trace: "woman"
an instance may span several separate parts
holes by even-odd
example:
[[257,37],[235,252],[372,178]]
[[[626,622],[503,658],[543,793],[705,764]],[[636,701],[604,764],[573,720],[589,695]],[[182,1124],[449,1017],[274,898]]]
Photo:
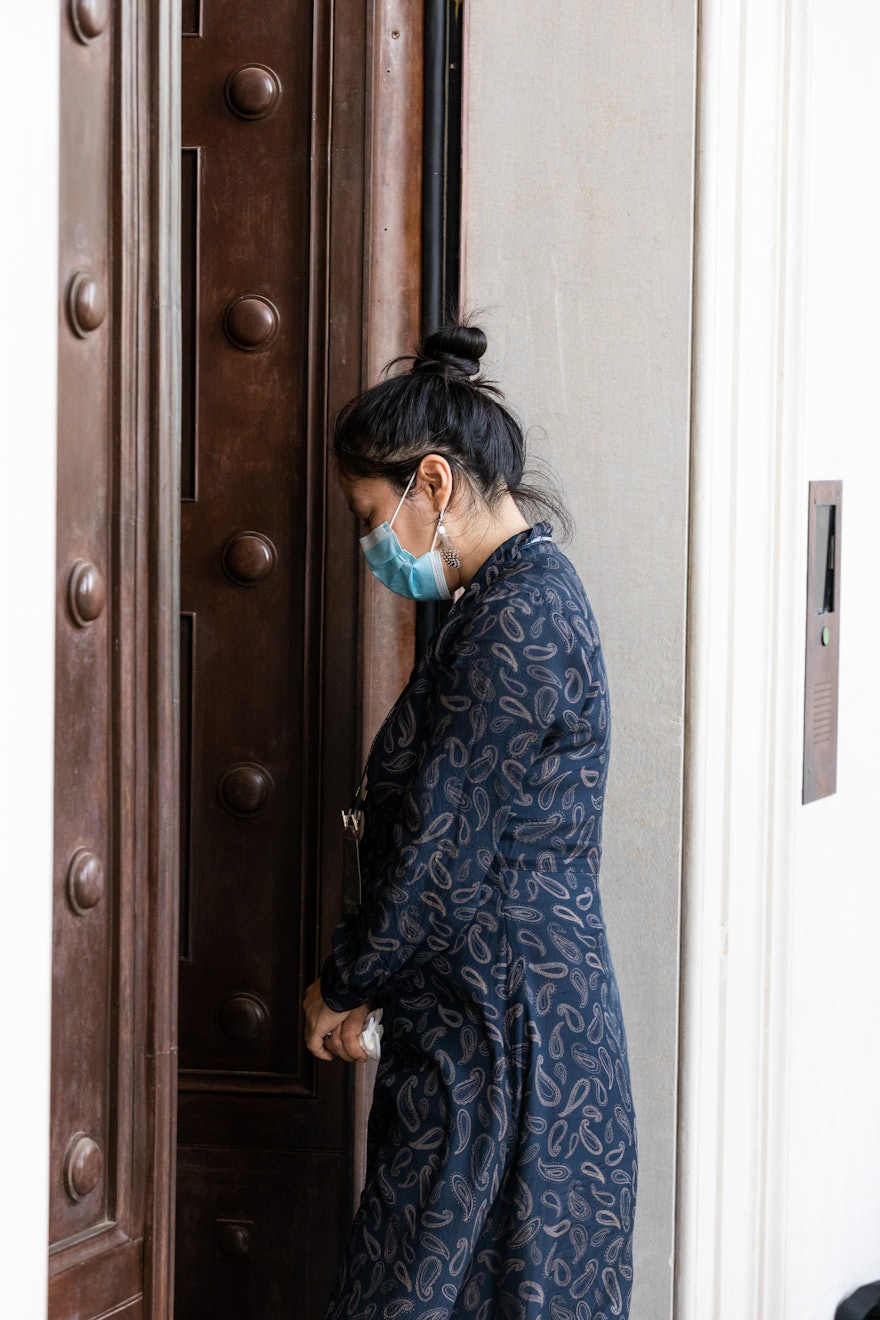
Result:
[[624,1033],[597,885],[609,732],[606,681],[597,628],[580,581],[543,522],[531,527],[521,513],[524,440],[517,424],[478,372],[487,339],[477,327],[456,326],[430,335],[407,373],[386,378],[342,410],[334,436],[340,484],[364,531],[361,544],[372,571],[392,589],[417,599],[446,598],[463,588],[378,735],[368,760],[361,906],[335,929],[332,953],[305,1000],[309,1047],[320,1060],[365,1058],[359,1037],[370,1006],[382,1006],[386,1028],[369,1125],[367,1180],[328,1317],[335,1319],[607,1320],[628,1315],[636,1170],[634,1123]]

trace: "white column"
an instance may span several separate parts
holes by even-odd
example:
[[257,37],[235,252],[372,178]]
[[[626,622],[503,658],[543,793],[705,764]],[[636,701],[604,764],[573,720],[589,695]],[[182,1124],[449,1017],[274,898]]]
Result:
[[699,72],[693,436],[684,904],[679,1224],[676,1315],[682,1320],[769,1320],[783,1313],[763,1307],[776,1265],[765,1256],[774,1234],[768,1219],[773,1183],[785,1167],[785,1135],[774,1122],[784,1055],[785,919],[790,878],[787,843],[796,788],[789,752],[803,632],[784,628],[785,592],[802,544],[801,509],[788,501],[797,481],[797,447],[788,447],[782,372],[786,361],[785,223],[788,195],[789,69],[789,5],[783,0],[720,0],[703,4]]

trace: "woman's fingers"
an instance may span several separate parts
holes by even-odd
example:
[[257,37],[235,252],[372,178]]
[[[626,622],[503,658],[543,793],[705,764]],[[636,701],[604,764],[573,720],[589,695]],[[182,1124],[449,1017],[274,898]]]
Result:
[[306,1040],[307,1047],[317,1058],[326,1061],[332,1060],[333,1054],[329,1051],[328,1046],[330,1042],[330,1033],[325,1034],[318,1030],[310,1033]]
[[362,1005],[348,1012],[335,1012],[326,1005],[320,992],[320,982],[316,981],[307,989],[303,1005],[307,1031],[306,1047],[320,1060],[329,1061],[336,1057],[348,1062],[362,1061],[368,1057],[360,1043],[359,1037],[370,1011],[370,1005]]
[[351,1012],[323,1041],[324,1048],[334,1057],[348,1063],[360,1062],[368,1057],[360,1042],[360,1036],[369,1008],[363,1013],[360,1008]]
[[366,1060],[368,1056],[360,1042],[360,1036],[369,1013],[369,1006],[365,1005],[358,1009],[352,1011],[337,1030],[339,1035],[339,1056],[347,1062],[357,1062]]
[[315,981],[307,990],[303,1005],[306,1022],[307,1034],[306,1043],[309,1050],[319,1059],[330,1062],[334,1055],[327,1048],[332,1032],[348,1015],[344,1012],[335,1012],[327,1007],[320,992],[320,981]]

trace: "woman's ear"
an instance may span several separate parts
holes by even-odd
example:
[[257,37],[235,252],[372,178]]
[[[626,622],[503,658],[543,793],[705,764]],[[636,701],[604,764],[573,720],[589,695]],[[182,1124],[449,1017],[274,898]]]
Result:
[[438,513],[444,511],[449,504],[452,496],[453,486],[452,471],[448,460],[440,454],[428,454],[420,463],[418,472],[419,480],[435,507]]

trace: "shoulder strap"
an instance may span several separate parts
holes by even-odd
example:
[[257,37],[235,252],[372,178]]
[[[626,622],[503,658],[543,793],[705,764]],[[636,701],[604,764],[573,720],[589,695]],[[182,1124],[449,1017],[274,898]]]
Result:
[[840,1303],[835,1314],[835,1320],[880,1320],[880,1280],[861,1287],[847,1299]]

